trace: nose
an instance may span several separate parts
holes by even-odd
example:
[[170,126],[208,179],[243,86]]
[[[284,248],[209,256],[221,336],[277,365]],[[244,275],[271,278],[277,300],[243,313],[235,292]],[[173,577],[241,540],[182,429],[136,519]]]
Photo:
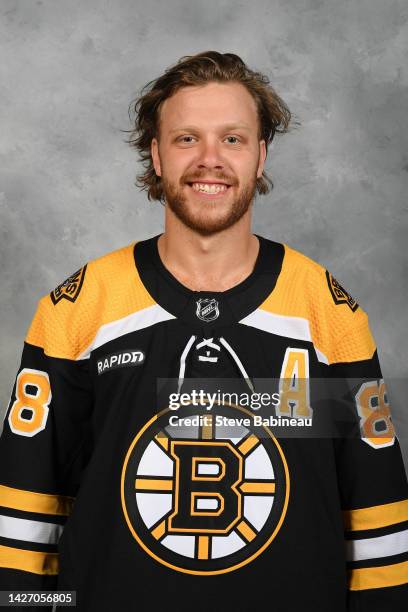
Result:
[[197,168],[206,168],[223,169],[225,166],[225,162],[222,155],[221,146],[219,142],[215,139],[211,138],[207,138],[202,140],[199,150],[199,154],[197,160]]

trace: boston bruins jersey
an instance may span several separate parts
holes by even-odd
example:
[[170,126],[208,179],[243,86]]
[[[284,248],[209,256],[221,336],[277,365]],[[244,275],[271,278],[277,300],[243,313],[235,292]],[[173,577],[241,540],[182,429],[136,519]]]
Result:
[[[25,341],[0,440],[0,590],[75,590],[77,610],[89,612],[179,610],[252,612],[256,610],[332,612],[405,611],[408,605],[408,487],[399,444],[392,422],[386,390],[366,313],[325,268],[290,247],[258,235],[260,249],[253,271],[244,281],[225,291],[192,291],[177,280],[160,260],[156,236],[132,243],[84,265],[50,293],[40,298]],[[238,400],[218,401],[218,396],[193,396],[195,381],[206,381],[216,389],[218,381],[235,381]],[[242,399],[253,398],[268,380],[275,401],[260,410]],[[336,392],[314,391],[313,381],[335,383]],[[307,435],[307,425],[314,422],[319,430]]]

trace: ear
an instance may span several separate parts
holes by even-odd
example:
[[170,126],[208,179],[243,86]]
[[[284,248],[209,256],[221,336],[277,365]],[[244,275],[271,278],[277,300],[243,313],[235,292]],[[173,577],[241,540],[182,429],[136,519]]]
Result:
[[261,177],[263,172],[267,153],[265,141],[264,139],[259,141],[259,150],[260,154],[258,167],[257,172],[257,178]]
[[155,171],[157,176],[161,176],[161,167],[158,149],[158,142],[157,138],[153,138],[151,142],[151,155],[154,168]]

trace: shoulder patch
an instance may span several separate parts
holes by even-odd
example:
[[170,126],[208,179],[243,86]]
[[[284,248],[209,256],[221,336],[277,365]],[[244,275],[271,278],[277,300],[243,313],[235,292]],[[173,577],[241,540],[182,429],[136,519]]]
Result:
[[54,305],[55,305],[64,298],[74,303],[80,292],[82,287],[87,266],[86,264],[70,276],[53,290],[50,294],[51,299]]
[[357,302],[352,297],[338,282],[332,275],[329,271],[326,270],[326,277],[331,294],[336,305],[346,303],[354,313],[359,306]]

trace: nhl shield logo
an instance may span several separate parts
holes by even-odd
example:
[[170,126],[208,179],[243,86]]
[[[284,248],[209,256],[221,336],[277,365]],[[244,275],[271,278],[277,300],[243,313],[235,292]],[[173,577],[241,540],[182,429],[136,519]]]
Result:
[[219,315],[218,301],[214,298],[202,298],[196,301],[197,306],[196,310],[196,314],[199,319],[203,321],[208,322],[215,320]]

